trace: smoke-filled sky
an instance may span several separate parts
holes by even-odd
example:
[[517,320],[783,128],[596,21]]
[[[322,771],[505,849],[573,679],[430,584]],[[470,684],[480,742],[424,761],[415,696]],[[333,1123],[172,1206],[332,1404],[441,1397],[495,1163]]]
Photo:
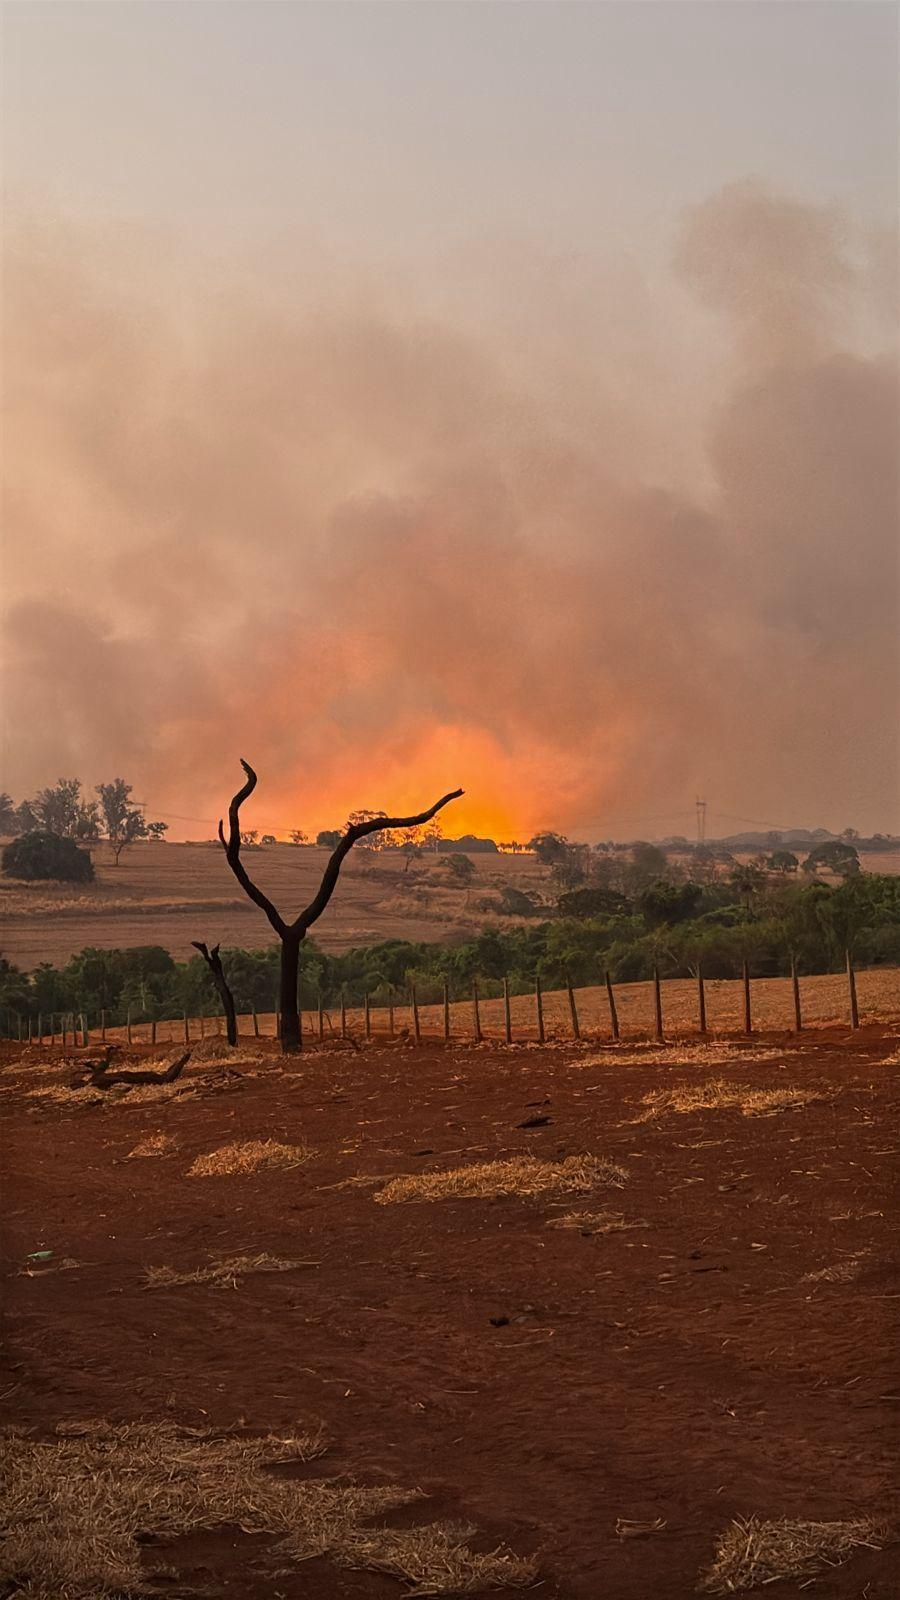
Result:
[[749,823],[900,828],[897,469],[897,8],[883,3],[453,3],[145,3],[85,4],[6,4],[4,24],[5,786],[17,798],[64,773],[94,783],[121,773],[176,836],[206,836],[250,758],[261,775],[247,823],[275,831],[339,825],[354,806],[419,809],[459,783],[468,791],[446,825],[522,838],[547,825],[586,839],[691,832],[695,794],[706,795],[714,832]]

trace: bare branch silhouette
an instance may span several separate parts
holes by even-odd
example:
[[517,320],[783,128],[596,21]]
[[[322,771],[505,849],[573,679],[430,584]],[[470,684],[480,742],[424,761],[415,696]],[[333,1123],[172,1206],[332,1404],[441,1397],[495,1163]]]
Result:
[[448,793],[426,810],[413,816],[401,817],[379,816],[348,826],[328,861],[317,894],[305,909],[291,922],[286,921],[268,898],[249,877],[241,860],[240,807],[256,788],[257,776],[251,765],[241,758],[247,781],[234,796],[229,807],[229,833],[226,841],[224,825],[220,819],[218,832],[229,866],[249,898],[263,910],[282,943],[280,1003],[282,1049],[286,1052],[300,1050],[301,1038],[297,996],[300,946],[310,927],[322,916],[334,893],[344,859],[359,839],[378,831],[412,828],[429,822],[443,807],[463,794],[462,788]]
[[219,953],[221,947],[218,943],[210,950],[204,942],[191,941],[193,947],[197,949],[210,969],[213,981],[222,1001],[226,1022],[226,1033],[228,1045],[237,1045],[237,1028],[235,1004],[233,995],[227,981]]
[[258,776],[244,759],[240,758],[242,766],[247,776],[247,781],[231,800],[229,807],[229,836],[226,842],[223,821],[219,820],[218,835],[231,869],[249,898],[262,909],[280,938],[285,938],[286,925],[277,910],[268,898],[249,877],[240,858],[240,848],[241,842],[239,816],[240,807],[255,789]]

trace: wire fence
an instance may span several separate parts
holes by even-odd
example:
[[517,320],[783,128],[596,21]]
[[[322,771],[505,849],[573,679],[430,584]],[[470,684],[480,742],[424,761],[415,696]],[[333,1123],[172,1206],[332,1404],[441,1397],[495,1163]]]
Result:
[[[748,1036],[757,1030],[803,1032],[805,1027],[844,1022],[855,1032],[863,1021],[879,1021],[900,1011],[900,974],[894,972],[896,992],[885,997],[881,980],[886,974],[870,970],[857,975],[849,951],[843,973],[800,978],[795,967],[788,978],[754,978],[746,964],[740,979],[664,979],[657,974],[649,981],[613,984],[606,973],[597,985],[544,990],[539,980],[529,993],[513,993],[508,979],[474,982],[467,996],[451,995],[446,984],[439,999],[419,997],[415,985],[389,992],[386,1002],[377,1004],[371,994],[351,1005],[345,996],[320,997],[300,1011],[302,1032],[307,1039],[398,1039],[522,1043],[595,1038],[613,1041],[692,1035],[701,1038],[731,1034]],[[196,1042],[226,1035],[223,1014],[156,1020],[127,1017],[124,1023],[108,1021],[106,1012],[67,1011],[34,1018],[6,1012],[5,1038],[81,1048],[97,1041],[149,1046]],[[278,1012],[247,1011],[237,1017],[238,1038],[278,1038]]]

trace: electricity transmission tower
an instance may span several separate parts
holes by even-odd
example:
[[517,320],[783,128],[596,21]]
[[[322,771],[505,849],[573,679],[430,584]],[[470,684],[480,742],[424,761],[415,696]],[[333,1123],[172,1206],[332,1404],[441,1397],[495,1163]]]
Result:
[[697,831],[697,839],[698,843],[704,842],[706,837],[706,819],[707,803],[705,799],[698,797],[695,799]]

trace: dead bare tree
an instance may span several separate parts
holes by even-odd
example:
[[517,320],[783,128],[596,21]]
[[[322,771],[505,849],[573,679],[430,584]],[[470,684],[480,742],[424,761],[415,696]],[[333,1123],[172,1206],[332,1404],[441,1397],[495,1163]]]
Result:
[[218,943],[210,950],[204,942],[191,941],[193,947],[197,949],[210,969],[212,979],[222,1001],[226,1022],[226,1034],[228,1044],[234,1046],[237,1042],[237,1024],[234,998],[227,981],[219,953],[221,947]]
[[298,1003],[298,987],[300,947],[309,929],[325,911],[335,889],[344,859],[358,840],[376,831],[404,829],[426,824],[448,803],[462,795],[462,789],[450,792],[421,814],[410,817],[377,816],[348,825],[327,863],[318,892],[308,906],[291,922],[286,921],[268,898],[249,877],[240,858],[241,836],[239,818],[240,807],[256,788],[257,775],[247,762],[240,759],[248,780],[232,799],[229,808],[229,832],[226,840],[224,825],[220,819],[218,832],[229,866],[246,894],[265,914],[281,941],[280,1014],[282,1051],[296,1054],[301,1048],[301,1033]]

